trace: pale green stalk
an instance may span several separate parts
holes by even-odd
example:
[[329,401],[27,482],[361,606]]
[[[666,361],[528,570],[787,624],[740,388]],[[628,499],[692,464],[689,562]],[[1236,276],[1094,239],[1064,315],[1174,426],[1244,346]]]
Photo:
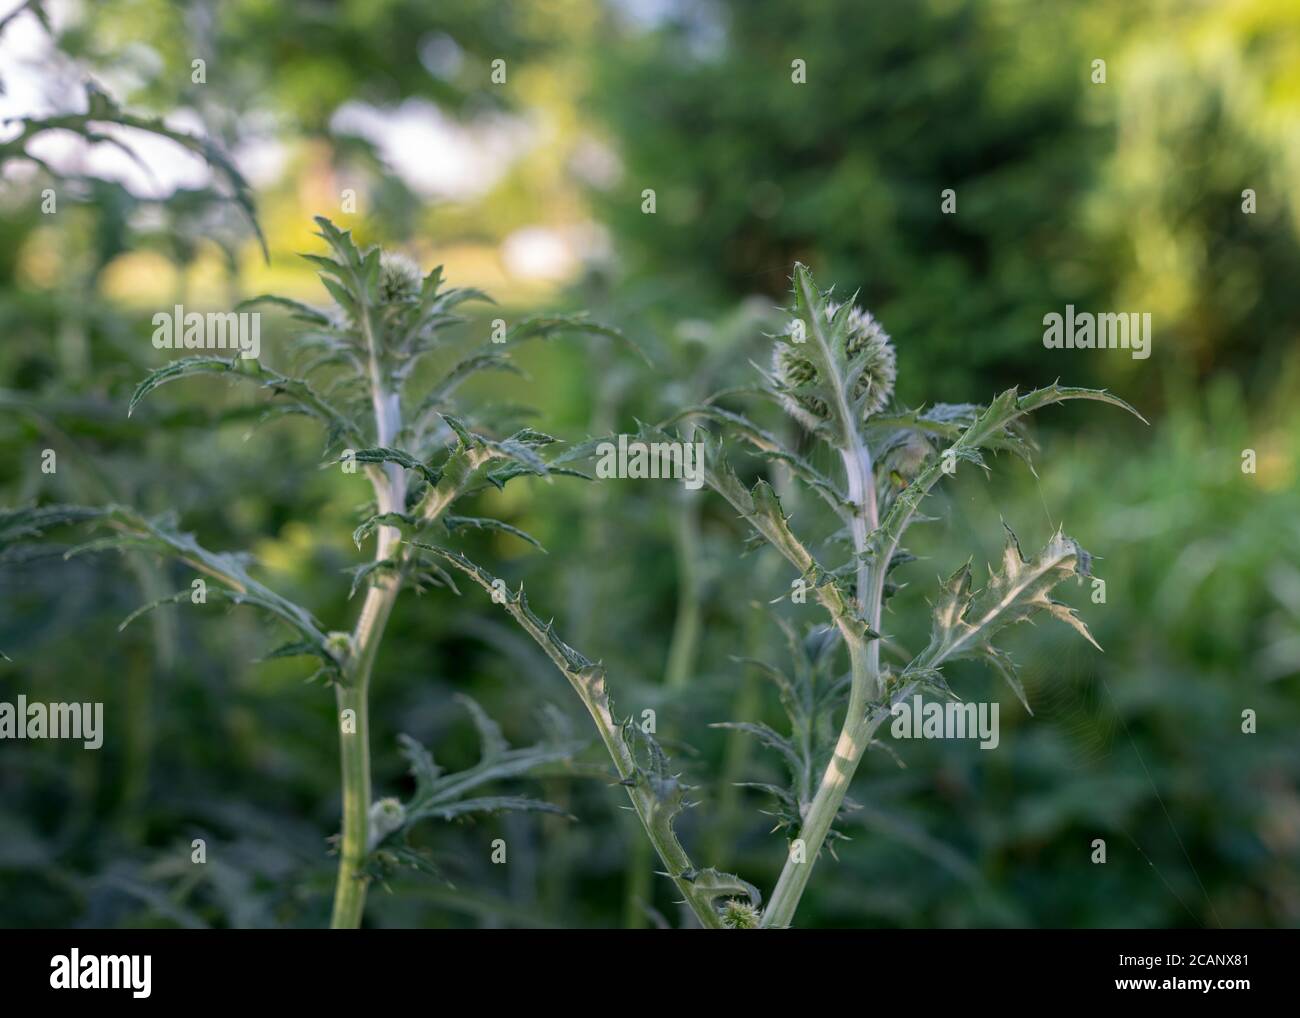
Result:
[[[368,588],[363,606],[353,630],[348,663],[335,695],[339,714],[343,817],[338,870],[331,928],[358,928],[362,922],[368,879],[363,871],[369,850],[369,817],[372,796],[368,714],[368,691],[375,658],[403,579],[400,570],[382,576]],[[360,317],[369,355],[369,375],[378,446],[386,447],[392,444],[401,426],[400,397],[384,389],[379,353],[371,325],[368,307]],[[397,464],[385,463],[382,472],[368,471],[375,493],[378,513],[401,512],[406,506],[406,471]],[[393,559],[402,539],[399,529],[382,525],[377,532],[375,562]]]
[[[343,679],[337,687],[336,698],[339,715],[343,813],[340,858],[331,928],[356,928],[360,926],[364,909],[367,881],[363,871],[368,849],[368,822],[371,800],[368,700],[369,682],[380,642],[401,585],[399,574],[384,577],[370,587],[352,635],[352,651]],[[378,541],[377,560],[388,557],[401,534],[391,528],[382,528]],[[350,724],[343,723],[347,710],[353,711]]]
[[[789,927],[823,845],[879,720],[869,720],[866,707],[879,695],[879,641],[841,626],[849,651],[852,676],[848,706],[836,746],[799,831],[800,850],[791,849],[761,921],[762,927]],[[855,505],[850,525],[856,559],[856,597],[860,614],[873,633],[879,631],[885,562],[870,563],[865,555],[869,535],[879,525],[870,455],[856,433],[842,454],[850,500]]]
[[[395,560],[397,567],[377,578],[369,588],[352,635],[350,657],[336,695],[340,721],[340,746],[343,810],[340,857],[331,927],[356,929],[361,924],[368,881],[363,870],[369,850],[369,815],[372,798],[368,730],[368,689],[376,655],[410,560],[411,547],[402,547],[400,530],[383,525],[378,528],[375,561]],[[481,460],[472,455],[459,469],[449,466],[441,481],[425,496],[418,511],[422,527],[433,525],[460,494]],[[369,471],[381,512],[399,511],[405,502],[405,470],[393,464],[385,464],[397,473]],[[379,434],[382,445],[401,427],[394,408],[380,423]],[[342,722],[344,710],[353,710],[354,731],[348,732]],[[396,407],[396,403],[377,399],[376,406]]]

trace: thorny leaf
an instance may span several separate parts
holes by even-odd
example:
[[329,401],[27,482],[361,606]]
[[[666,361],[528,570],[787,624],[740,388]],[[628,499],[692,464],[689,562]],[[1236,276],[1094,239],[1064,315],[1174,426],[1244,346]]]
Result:
[[398,736],[400,748],[416,786],[412,797],[393,812],[388,828],[372,848],[399,845],[410,849],[407,838],[414,824],[426,819],[449,821],[476,814],[488,814],[510,811],[547,812],[572,818],[562,807],[532,797],[516,795],[467,795],[489,784],[526,777],[551,765],[569,761],[583,748],[583,744],[572,740],[544,742],[531,747],[511,749],[499,726],[472,698],[462,694],[456,697],[470,714],[480,739],[481,750],[479,763],[463,771],[447,773],[436,764],[431,753],[415,739],[405,734]]
[[918,678],[937,671],[948,660],[976,656],[993,665],[1024,704],[1025,696],[1009,657],[992,646],[992,639],[1003,629],[1044,612],[1068,624],[1101,650],[1072,608],[1048,596],[1063,580],[1080,573],[1085,554],[1076,542],[1058,530],[1041,552],[1028,561],[1023,557],[1018,541],[1009,526],[1000,569],[991,571],[989,582],[983,590],[973,591],[971,566],[968,561],[944,583],[933,607],[933,627],[929,645],[904,669],[903,678]]
[[806,459],[786,449],[777,437],[741,415],[712,404],[702,404],[685,408],[665,422],[664,427],[686,417],[702,417],[716,422],[738,435],[766,459],[783,464],[822,498],[845,522],[852,505],[836,483],[822,473]]

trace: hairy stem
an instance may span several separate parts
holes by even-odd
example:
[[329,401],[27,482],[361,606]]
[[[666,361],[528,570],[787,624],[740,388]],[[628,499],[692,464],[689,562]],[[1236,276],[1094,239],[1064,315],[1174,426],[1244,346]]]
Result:
[[780,928],[789,927],[822,846],[842,803],[870,736],[865,737],[861,721],[865,707],[861,691],[865,688],[866,665],[864,647],[850,644],[853,678],[847,714],[832,756],[801,826],[798,840],[792,847],[762,919],[762,927]]
[[[880,692],[879,640],[846,633],[852,674],[849,702],[836,746],[802,824],[797,842],[792,847],[762,919],[762,926],[780,928],[790,925],[815,863],[878,722],[868,722],[867,707]],[[869,534],[879,525],[870,455],[857,435],[842,453],[850,498],[855,507],[850,526],[856,560],[856,598],[863,620],[875,633],[879,631],[885,563],[871,563],[866,556]]]
[[367,853],[368,825],[371,797],[368,721],[367,683],[363,685],[337,688],[337,701],[339,712],[343,817],[340,856],[330,928],[341,929],[359,928],[362,920],[368,882],[363,872]]
[[[370,755],[368,724],[368,688],[378,648],[400,587],[400,577],[389,577],[370,588],[353,632],[351,657],[344,681],[337,688],[343,811],[340,858],[331,928],[357,928],[361,924],[368,881],[363,872],[368,849],[368,821],[371,802]],[[392,545],[381,532],[377,554],[381,558],[390,554]]]
[[[399,570],[370,586],[352,634],[350,657],[344,678],[337,691],[343,811],[340,856],[331,928],[359,928],[363,917],[368,880],[364,871],[369,849],[369,815],[372,797],[368,716],[368,691],[375,658],[402,581]],[[366,308],[361,317],[369,355],[369,374],[378,445],[389,446],[401,427],[400,398],[384,388],[378,349]],[[381,475],[371,475],[379,513],[400,512],[406,507],[406,473],[398,464],[386,463]],[[399,529],[382,525],[377,533],[375,562],[392,559],[402,540]]]
[[[340,717],[340,749],[344,807],[340,856],[332,928],[357,928],[362,921],[367,883],[363,868],[369,848],[368,818],[371,800],[370,763],[368,732],[368,689],[374,662],[392,609],[412,558],[412,548],[401,546],[401,532],[396,527],[378,527],[375,561],[394,561],[395,567],[367,590],[366,598],[352,634],[352,656],[337,695]],[[423,527],[431,527],[464,490],[476,464],[465,463],[459,470],[451,471],[423,497],[418,514]],[[387,473],[372,477],[380,511],[396,511],[406,503],[405,471],[398,466],[396,477]],[[379,424],[381,438],[400,425],[395,414]],[[349,734],[343,726],[344,710],[354,711],[355,729]]]
[[879,521],[870,456],[862,442],[855,436],[852,447],[842,453],[848,486],[848,496],[854,507],[850,525],[856,562],[855,593],[865,619],[875,630],[878,624],[879,604],[869,597],[870,578],[873,573],[883,579],[885,568],[870,569],[870,564],[864,554],[867,550],[869,534],[879,526]]
[[[808,882],[819,850],[838,812],[862,756],[879,726],[891,714],[883,709],[861,717],[851,730],[847,725],[842,729],[833,755],[799,833],[806,847],[802,862],[794,862],[793,851],[784,868],[760,922],[763,928],[784,928],[789,926]],[[851,694],[850,711],[855,708]],[[861,712],[866,705],[858,705]]]

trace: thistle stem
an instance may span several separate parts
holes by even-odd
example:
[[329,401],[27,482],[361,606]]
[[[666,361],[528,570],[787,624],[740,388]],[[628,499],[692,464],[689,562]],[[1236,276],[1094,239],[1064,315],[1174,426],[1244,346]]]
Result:
[[[790,925],[815,863],[879,720],[868,721],[867,706],[879,694],[879,640],[845,631],[851,665],[851,688],[844,721],[833,753],[800,828],[801,852],[793,844],[760,924],[767,928],[782,928]],[[842,452],[849,497],[855,508],[850,524],[856,562],[856,600],[862,620],[875,632],[879,629],[885,564],[869,562],[865,556],[870,532],[879,524],[870,454],[857,435]]]
[[672,881],[697,920],[706,928],[722,928],[721,918],[708,896],[694,886],[693,876],[697,871],[672,830],[670,816],[664,813],[654,794],[638,775],[636,764],[604,699],[592,695],[592,691],[575,680],[565,668],[565,673],[591,715],[645,833],[665,867],[665,873]]
[[[403,583],[400,568],[370,586],[352,634],[350,654],[342,683],[337,690],[343,813],[339,863],[331,928],[358,928],[362,923],[368,880],[364,870],[369,850],[369,815],[372,797],[368,713],[368,689],[375,659],[394,603]],[[389,446],[400,429],[400,403],[397,395],[384,391],[378,354],[367,311],[362,317],[370,358],[370,376],[378,445]],[[371,475],[379,512],[400,512],[406,505],[406,472],[397,464],[385,463],[383,472]],[[377,532],[375,562],[400,559],[401,531],[382,525]]]
[[762,927],[783,928],[790,925],[821,848],[843,801],[869,738],[864,740],[857,720],[863,712],[858,677],[865,667],[863,648],[850,646],[854,677],[847,714],[832,756],[801,826],[798,840],[802,842],[802,851],[796,852],[793,846],[762,917]]
[[[337,689],[343,811],[340,856],[331,928],[358,928],[362,922],[368,879],[364,873],[369,833],[368,827],[372,793],[371,787],[368,712],[368,688],[375,657],[400,586],[399,578],[390,578],[370,588],[353,633],[352,657],[343,682]],[[379,547],[388,554],[382,535]]]
[[[368,704],[364,687],[340,687],[336,690],[340,721],[340,745],[343,815],[340,856],[330,928],[358,929],[362,920],[368,882],[363,871],[367,852],[368,824],[371,796],[368,731]],[[354,715],[346,726],[342,720],[350,709]]]
[[[855,506],[850,525],[856,562],[855,581],[856,585],[855,596],[867,621],[875,629],[878,624],[879,605],[869,597],[870,567],[864,555],[867,549],[868,535],[879,526],[870,455],[860,440],[855,437],[852,447],[842,453],[848,487],[848,498]],[[875,574],[883,579],[884,569],[876,569]],[[874,605],[874,611],[867,610]]]

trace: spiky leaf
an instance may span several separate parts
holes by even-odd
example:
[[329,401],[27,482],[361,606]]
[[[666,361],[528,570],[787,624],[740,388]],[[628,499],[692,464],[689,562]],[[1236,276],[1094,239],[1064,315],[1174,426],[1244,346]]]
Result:
[[937,672],[946,661],[964,657],[979,657],[994,665],[1023,703],[1026,699],[1007,656],[993,647],[993,638],[1007,627],[1045,612],[1067,623],[1097,647],[1086,626],[1070,607],[1049,597],[1054,588],[1077,573],[1083,552],[1077,543],[1058,530],[1041,552],[1028,560],[1023,557],[1018,540],[1009,528],[1000,568],[992,570],[988,583],[982,590],[972,590],[972,568],[968,561],[945,581],[933,605],[932,635],[928,646],[905,669],[904,678],[920,678]]

